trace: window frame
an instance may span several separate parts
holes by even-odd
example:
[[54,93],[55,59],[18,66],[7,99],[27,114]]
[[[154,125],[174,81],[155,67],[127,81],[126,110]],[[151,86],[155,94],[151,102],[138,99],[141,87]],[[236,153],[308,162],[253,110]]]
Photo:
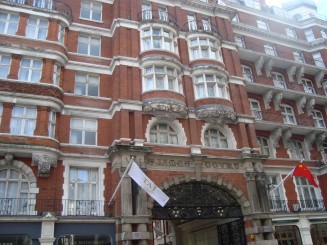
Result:
[[315,66],[323,68],[325,68],[325,64],[320,52],[321,51],[315,51],[317,52],[313,52],[312,55],[314,62]]
[[[10,71],[12,59],[11,56],[5,55],[0,54],[0,79],[7,79],[8,75]],[[9,60],[9,63],[2,62],[4,61],[4,58]]]
[[326,124],[324,119],[323,114],[321,111],[317,110],[311,110],[311,114],[314,121],[315,127],[318,128],[326,128]]
[[[255,99],[249,98],[250,109],[252,114],[252,116],[254,116],[256,120],[263,120],[263,116],[261,108],[260,103],[259,101]],[[257,104],[257,107],[254,107],[254,104]]]
[[290,156],[291,159],[302,160],[307,159],[306,151],[304,142],[298,140],[292,139],[291,139],[287,142]]
[[[97,146],[98,123],[99,122],[95,119],[84,118],[76,117],[72,117],[70,121],[70,138],[69,143],[74,145],[93,146]],[[86,141],[86,133],[93,133],[94,135],[94,139],[91,140],[94,141],[94,144],[87,144]],[[75,127],[73,126],[73,122],[74,120],[78,121],[79,119],[82,123],[82,126],[80,127]],[[76,134],[81,134],[81,136],[77,136],[77,137],[81,137],[79,142],[79,139],[73,140],[73,136],[72,135],[74,130]],[[87,128],[86,125],[87,121],[88,122],[94,123],[95,127],[93,128]]]
[[49,115],[48,132],[48,136],[52,138],[56,137],[55,136],[56,122],[56,112],[52,110],[49,111]]
[[[90,35],[79,34],[78,36],[77,45],[77,53],[82,55],[86,55],[90,56],[99,57],[101,56],[101,37],[90,36]],[[92,48],[96,48],[96,53],[92,53]],[[87,42],[84,42],[80,39],[85,38],[87,39]],[[93,43],[92,45],[92,40],[99,42],[97,44]],[[86,46],[83,48],[80,46],[82,45]],[[86,48],[87,49],[85,53],[84,48]]]
[[[81,1],[80,10],[80,14],[79,18],[81,19],[90,20],[88,21],[102,22],[103,14],[103,7],[102,2],[96,1]],[[83,11],[87,12],[89,18],[85,16],[81,16],[83,15]],[[99,10],[94,8],[94,5],[99,5],[100,9]],[[98,19],[93,16],[98,16],[93,13],[99,13],[99,19]],[[88,5],[87,7],[83,8],[83,5]]]
[[[210,127],[206,129],[203,135],[204,148],[205,147],[217,149],[228,149],[230,148],[228,140],[228,136],[225,135],[222,131],[218,129],[213,127]],[[213,131],[217,131],[215,135]]]
[[205,59],[208,60],[222,61],[221,48],[220,44],[217,39],[208,36],[200,35],[194,35],[196,36],[192,36],[188,39],[188,43],[189,57],[190,61],[201,60]]
[[[86,73],[76,72],[75,76],[74,93],[74,94],[78,96],[82,96],[99,97],[100,95],[100,75],[96,74]],[[82,87],[84,88],[85,93],[76,93],[78,84]],[[93,89],[97,91],[96,95],[90,94],[90,91],[94,91],[89,89],[93,87],[95,87]],[[82,77],[86,79],[82,81],[78,79],[78,77]],[[94,83],[90,81],[94,79]],[[84,89],[80,90],[83,91],[83,90]]]
[[281,112],[283,119],[283,120],[285,124],[297,125],[297,122],[296,117],[294,112],[293,107],[286,104],[281,104],[280,106]]
[[257,142],[260,148],[260,153],[264,155],[268,155],[271,156],[271,149],[269,139],[261,136],[257,136],[257,138],[256,136]]
[[235,37],[235,41],[236,45],[240,48],[246,48],[245,41],[243,36],[236,35]]
[[271,72],[274,83],[274,86],[280,88],[287,89],[287,85],[284,75],[280,73],[276,72]]
[[305,64],[306,62],[305,58],[303,54],[303,52],[299,51],[293,51],[293,53],[294,61]]
[[[30,57],[25,57],[21,59],[20,64],[18,76],[18,80],[31,83],[38,83],[40,82],[43,70],[43,64],[42,60],[38,59],[28,58]],[[23,66],[24,61],[26,61],[29,60],[29,66]],[[27,72],[27,79],[24,79],[23,75],[23,70],[25,70],[24,72]],[[33,80],[33,78],[35,74],[34,72],[39,73],[36,80]],[[36,62],[40,62],[38,63],[42,66],[34,68],[34,66]]]
[[[297,194],[297,196],[300,206],[301,210],[307,211],[314,210],[312,211],[323,210],[324,208],[323,203],[317,201],[319,196],[319,194],[314,186],[312,186],[306,178],[298,176],[295,176],[294,181]],[[315,174],[314,176],[315,180],[316,180]]]
[[[20,16],[16,14],[6,12],[2,12],[1,10],[0,14],[2,14],[6,15],[6,19],[3,19],[3,22],[0,18],[0,24],[3,23],[4,27],[3,30],[5,31],[1,32],[0,33],[2,34],[11,35],[15,35],[18,29],[19,19],[20,21]],[[14,25],[15,27],[15,31],[10,31],[11,29],[11,25]],[[17,17],[17,23],[16,20],[12,20],[13,15],[14,16]]]
[[[46,19],[41,18],[32,16],[29,16],[28,21],[27,19],[26,34],[25,36],[28,38],[40,40],[46,40],[48,35],[49,27],[49,21]],[[28,22],[32,20],[36,20],[36,24]],[[46,21],[46,26],[41,25],[43,21],[45,23]],[[44,30],[44,34],[43,32]],[[43,36],[40,36],[41,35]]]
[[58,42],[62,44],[66,43],[65,42],[65,35],[66,29],[64,25],[60,24],[59,23],[58,32]]
[[257,26],[258,28],[263,30],[270,31],[269,25],[267,20],[262,19],[258,19],[256,20]]
[[312,29],[311,28],[309,29],[305,29],[304,32],[306,39],[308,42],[314,41],[316,39]]
[[275,188],[273,192],[269,191],[268,196],[269,194],[270,210],[274,212],[277,211],[288,211],[287,200],[285,200],[285,195],[283,189],[283,188],[281,185],[276,188],[279,182],[280,183],[282,181],[280,175],[275,174],[275,175],[269,174],[271,175],[267,175],[268,180],[271,186],[271,188]]
[[301,81],[303,85],[304,92],[308,94],[316,94],[316,92],[312,81],[308,79],[301,79]]
[[[37,108],[35,107],[27,106],[15,105],[13,108],[11,116],[10,125],[10,134],[17,135],[29,136],[33,136],[36,127],[37,115]],[[18,115],[14,115],[15,113],[15,109],[19,110],[18,109],[18,108],[22,108],[23,110],[22,114]],[[14,125],[14,119],[15,120],[17,120],[15,123],[16,125],[18,121],[19,121],[17,126]],[[29,122],[32,126],[33,127],[29,127]],[[28,128],[25,127],[27,126]]]
[[285,32],[288,37],[291,37],[297,39],[297,35],[295,29],[292,27],[285,27]]
[[0,126],[2,121],[3,108],[3,105],[4,104],[0,103]]
[[273,44],[264,44],[263,47],[264,45],[265,54],[268,55],[272,56],[277,57],[277,53],[276,48]]
[[[253,75],[252,68],[246,65],[241,65],[242,70],[243,74],[243,76],[247,82],[255,82],[254,79]],[[248,71],[250,72],[247,72]]]
[[[195,95],[195,99],[211,98],[230,99],[228,83],[227,84],[226,78],[214,72],[205,71],[198,74],[194,74],[193,76],[193,80]],[[211,77],[212,75],[213,80],[207,80],[207,77]],[[212,88],[209,91],[208,88]],[[210,86],[207,85],[212,85]]]
[[[156,122],[155,124],[151,125],[151,127],[149,131],[149,143],[159,144],[172,145],[181,145],[179,134],[178,130],[171,124],[166,122]],[[160,131],[160,125],[162,126],[166,125],[166,129],[161,129]],[[161,141],[164,137],[162,137],[163,135],[168,140],[164,142]],[[155,130],[154,127],[157,127]],[[155,136],[155,140],[154,138]]]

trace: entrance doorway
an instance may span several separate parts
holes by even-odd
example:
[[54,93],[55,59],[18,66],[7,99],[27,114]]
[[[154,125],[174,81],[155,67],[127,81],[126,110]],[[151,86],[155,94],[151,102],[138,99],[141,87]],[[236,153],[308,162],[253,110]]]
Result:
[[213,184],[194,181],[180,184],[171,187],[164,192],[171,198],[164,208],[155,203],[152,210],[152,216],[154,227],[154,245],[201,245],[245,245],[246,243],[241,206],[233,196],[225,189]]

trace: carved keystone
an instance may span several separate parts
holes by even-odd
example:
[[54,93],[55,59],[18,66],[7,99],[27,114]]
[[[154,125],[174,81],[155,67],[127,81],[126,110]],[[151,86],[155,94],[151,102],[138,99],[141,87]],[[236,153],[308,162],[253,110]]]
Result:
[[57,165],[57,158],[55,155],[47,153],[33,153],[32,156],[32,165],[34,166],[38,166],[38,176],[43,177],[49,177],[50,175],[50,168],[52,167],[56,167]]

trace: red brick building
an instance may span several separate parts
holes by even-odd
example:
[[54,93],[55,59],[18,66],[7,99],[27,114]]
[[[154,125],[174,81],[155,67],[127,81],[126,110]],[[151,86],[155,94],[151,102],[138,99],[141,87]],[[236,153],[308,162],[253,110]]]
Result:
[[[327,71],[327,19],[318,15],[313,0],[294,0],[284,4],[282,8],[268,7],[263,0],[164,0],[160,1],[120,0],[0,0],[0,244],[20,245],[135,244],[172,244],[176,245],[221,244],[297,244],[310,245],[327,244],[326,139]],[[132,158],[155,184],[171,198],[163,208],[134,183],[129,176],[124,177],[113,202],[109,202],[123,174]],[[274,190],[301,160],[311,171],[319,187],[315,188],[304,177],[291,177]]]

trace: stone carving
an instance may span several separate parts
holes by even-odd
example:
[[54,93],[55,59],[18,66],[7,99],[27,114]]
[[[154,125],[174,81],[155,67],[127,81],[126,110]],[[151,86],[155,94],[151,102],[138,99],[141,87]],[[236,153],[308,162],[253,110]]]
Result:
[[246,181],[255,181],[256,175],[256,173],[254,172],[245,172],[245,175]]
[[311,115],[311,111],[312,111],[315,104],[315,99],[311,98],[307,100],[306,105],[306,109],[309,115],[310,113]]
[[305,140],[307,143],[308,149],[310,152],[313,148],[313,143],[315,142],[316,138],[316,132],[311,132],[305,135]]
[[316,136],[316,143],[319,150],[322,146],[322,145],[326,138],[326,134],[324,133],[317,133]]
[[296,66],[292,65],[287,69],[287,74],[290,82],[294,82],[294,78],[296,71]]
[[306,100],[305,96],[301,96],[303,97],[298,97],[300,98],[296,99],[296,103],[297,109],[299,113],[300,114],[304,113],[303,110],[304,106],[306,102]]
[[7,153],[4,155],[4,159],[0,160],[0,165],[13,165],[14,159],[14,155],[11,153]]
[[271,75],[271,71],[273,66],[273,61],[274,60],[270,59],[265,63],[265,70],[267,78],[269,78],[273,75]]
[[43,177],[49,177],[50,173],[50,168],[52,167],[56,167],[57,165],[57,157],[54,156],[54,155],[47,153],[33,153],[32,156],[32,165],[37,166],[38,166],[38,176]]
[[281,128],[278,128],[274,129],[271,133],[270,137],[272,141],[274,148],[277,148],[279,146],[278,143],[282,135],[282,130]]
[[261,76],[262,74],[262,70],[264,62],[264,58],[265,57],[261,56],[256,60],[255,64],[256,72],[258,76]]
[[160,118],[158,119],[174,120],[181,117],[186,117],[188,113],[188,109],[187,109],[186,105],[176,100],[172,99],[158,98],[159,99],[148,100],[144,101],[143,106],[143,112],[154,115],[154,116]]
[[301,78],[303,77],[305,70],[306,69],[302,66],[298,68],[297,67],[296,74],[296,79],[299,84],[301,84]]
[[285,149],[288,149],[289,147],[289,141],[292,135],[292,131],[289,127],[289,129],[284,130],[282,133],[283,140]]
[[278,92],[274,94],[273,99],[274,106],[276,111],[280,110],[280,107],[279,106],[281,102],[282,98],[282,92]]
[[196,117],[201,120],[204,120],[209,123],[213,124],[217,124],[221,126],[226,124],[229,123],[235,123],[237,117],[235,111],[234,113],[233,109],[227,106],[221,105],[207,105],[209,106],[204,106],[197,109],[196,112]]
[[269,104],[270,104],[271,100],[272,100],[273,94],[272,90],[268,90],[263,96],[265,108],[268,109],[270,109],[271,108]]
[[319,88],[321,85],[321,83],[323,79],[325,74],[324,71],[320,71],[315,74],[315,79]]

